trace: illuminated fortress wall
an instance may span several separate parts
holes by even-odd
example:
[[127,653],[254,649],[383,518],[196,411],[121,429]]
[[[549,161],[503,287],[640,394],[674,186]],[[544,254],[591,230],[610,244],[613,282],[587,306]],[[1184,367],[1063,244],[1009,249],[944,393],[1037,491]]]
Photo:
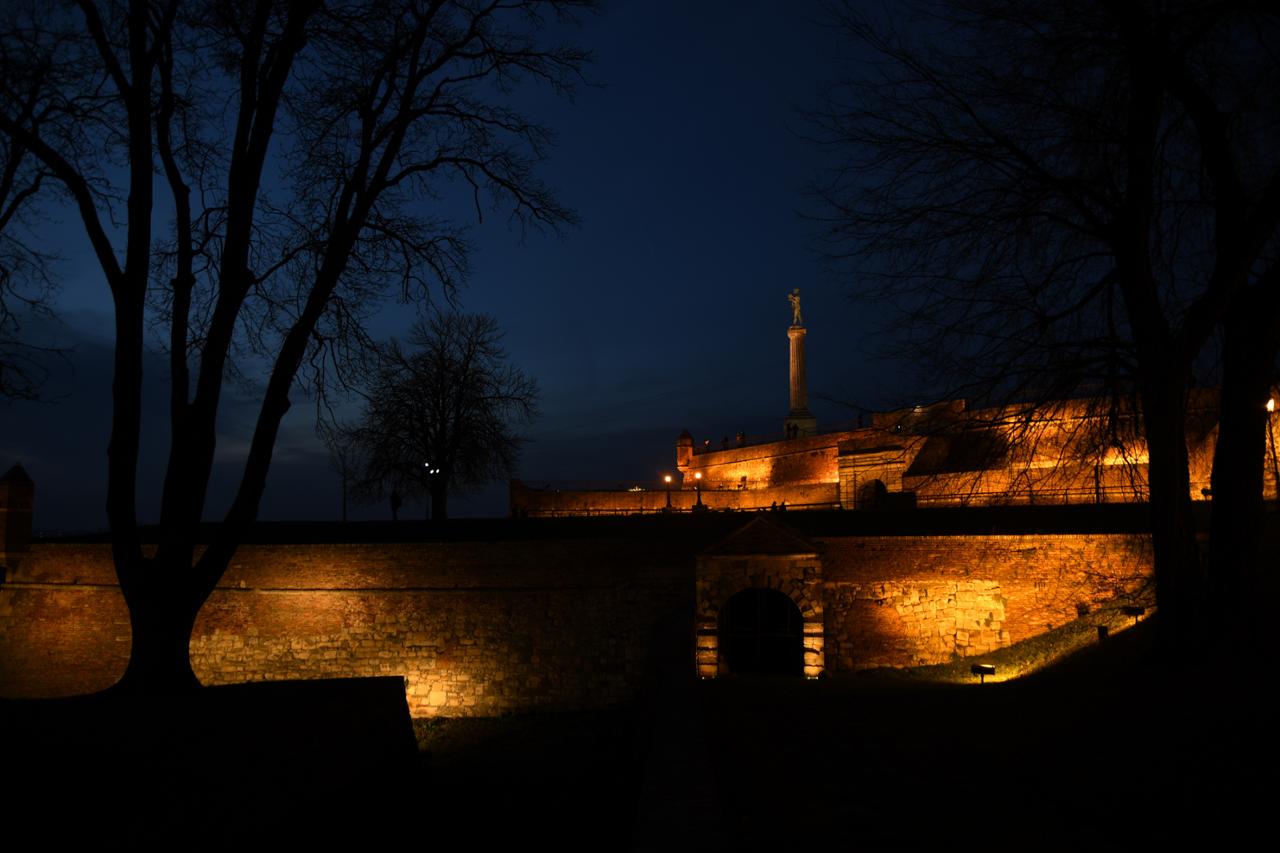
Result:
[[[546,517],[643,514],[661,513],[667,505],[668,493],[658,489],[630,491],[532,489],[516,481],[511,484],[512,516]],[[750,490],[725,489],[721,490],[707,489],[701,491],[674,489],[668,494],[672,512],[691,512],[699,502],[709,510],[722,511],[755,510],[785,503],[790,507],[803,508],[813,507],[830,508],[839,506],[839,489],[837,483],[815,483],[802,485]]]
[[[680,607],[688,570],[657,545],[638,549],[634,543],[588,541],[503,544],[246,545],[199,616],[190,650],[196,675],[206,684],[278,679],[403,674],[412,714],[491,715],[518,709],[599,707],[630,699],[643,677],[651,627],[665,612]],[[127,662],[130,633],[127,612],[115,582],[108,546],[42,544],[28,551],[0,588],[0,696],[68,695],[107,688],[119,677]]]
[[[749,436],[700,445],[686,432],[677,439],[671,511],[689,511],[697,503],[713,510],[759,509],[781,504],[803,509],[1005,505],[1123,503],[1147,500],[1147,451],[1133,411],[1110,412],[1107,400],[1069,400],[1043,406],[968,410],[963,399],[871,416],[867,426],[776,441],[753,442]],[[668,499],[662,486],[613,491],[579,491],[549,487],[539,489],[514,481],[511,488],[511,514],[520,517],[645,513],[665,510]],[[1192,500],[1204,500],[1209,486],[1216,432],[1216,393],[1208,390],[1191,394],[1186,412]],[[1273,442],[1264,461],[1266,497],[1275,497],[1276,466]]]
[[[520,710],[593,708],[628,701],[644,683],[657,624],[682,625],[692,671],[697,644],[713,674],[719,669],[713,643],[719,606],[732,593],[756,585],[770,585],[793,597],[805,618],[806,672],[840,674],[872,667],[935,663],[997,649],[1065,623],[1084,611],[1124,600],[1151,572],[1146,538],[1120,534],[935,536],[812,535],[815,556],[708,556],[707,548],[741,525],[742,516],[719,516],[693,536],[640,533],[600,538],[499,542],[246,545],[199,616],[191,649],[196,674],[207,685],[258,680],[399,674],[405,676],[413,715],[491,715]],[[105,689],[121,675],[128,657],[129,625],[105,544],[37,543],[10,564],[0,591],[0,696],[56,696]]]
[[694,472],[703,474],[703,488],[709,490],[752,490],[834,483],[838,478],[838,460],[839,442],[846,433],[832,433],[758,445],[706,451],[692,455],[690,464],[678,467],[688,488]]
[[875,536],[826,540],[823,557],[826,618],[826,667],[832,672],[943,663],[957,657],[975,656],[1028,639],[1092,612],[1146,600],[1152,561],[1149,536],[1107,534],[1099,535]]

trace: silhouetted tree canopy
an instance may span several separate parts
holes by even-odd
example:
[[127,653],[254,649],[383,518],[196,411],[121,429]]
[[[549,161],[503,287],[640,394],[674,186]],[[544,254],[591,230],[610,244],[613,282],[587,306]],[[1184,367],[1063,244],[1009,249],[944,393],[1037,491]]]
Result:
[[[573,218],[536,175],[549,133],[512,106],[515,86],[545,86],[562,94],[578,83],[587,53],[556,42],[550,31],[589,3],[576,0],[296,0],[80,0],[71,4],[17,0],[0,8],[0,137],[45,177],[39,184],[78,216],[113,300],[115,345],[106,507],[116,570],[130,612],[133,644],[123,686],[163,690],[195,685],[187,648],[195,617],[257,514],[280,424],[299,388],[319,393],[369,343],[362,324],[386,299],[415,300],[456,287],[468,273],[464,226],[443,213],[438,201],[453,190],[506,213],[522,227],[559,227]],[[167,343],[170,388],[168,454],[156,551],[143,551],[137,518],[143,352],[149,327]],[[238,373],[258,382],[258,415],[234,499],[205,548],[197,550],[213,463],[224,382]]]
[[390,345],[368,391],[362,419],[351,433],[361,465],[356,494],[368,502],[395,493],[404,498],[430,498],[432,519],[447,518],[448,497],[516,473],[522,441],[516,429],[531,422],[536,414],[537,383],[508,361],[498,324],[491,316],[440,312],[413,326],[406,351],[396,341]]
[[1041,401],[1088,394],[1116,402],[1131,397],[1140,407],[1147,446],[1162,632],[1169,647],[1196,648],[1222,602],[1208,602],[1191,515],[1184,411],[1191,388],[1207,378],[1222,387],[1213,479],[1215,549],[1231,548],[1212,559],[1220,591],[1257,559],[1267,402],[1280,346],[1280,62],[1280,15],[1264,3],[989,0],[925,0],[893,6],[893,19],[871,20],[850,2],[834,8],[835,23],[873,56],[830,90],[824,107],[812,115],[816,136],[845,158],[821,185],[827,257],[836,272],[854,278],[863,295],[898,305],[893,338],[899,352],[919,362],[939,394],[967,393],[989,401]]
[[[32,209],[44,183],[50,176],[20,143],[0,134],[0,399],[37,399],[48,374],[47,357],[57,351],[24,331],[24,324],[34,317],[50,315],[54,284],[49,274],[47,254],[37,248],[34,230],[40,220]],[[20,77],[5,83],[16,92],[22,92],[25,81]]]

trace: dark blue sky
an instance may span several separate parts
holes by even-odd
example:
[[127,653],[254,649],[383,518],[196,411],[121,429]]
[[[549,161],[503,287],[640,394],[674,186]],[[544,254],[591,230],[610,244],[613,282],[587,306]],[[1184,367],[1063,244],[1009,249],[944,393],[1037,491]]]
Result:
[[[650,481],[673,469],[675,436],[684,428],[701,438],[779,432],[787,409],[787,291],[800,286],[804,299],[811,393],[873,406],[897,401],[876,378],[886,367],[866,360],[858,344],[875,323],[847,298],[847,285],[824,279],[812,246],[815,228],[800,212],[815,209],[802,190],[824,165],[822,150],[801,138],[798,109],[814,105],[851,50],[813,20],[821,14],[816,3],[716,2],[613,3],[584,22],[575,39],[597,55],[589,75],[602,85],[581,90],[573,104],[540,92],[528,94],[527,112],[556,131],[557,145],[541,173],[582,221],[562,235],[517,233],[498,215],[474,226],[473,278],[458,297],[462,310],[492,313],[505,330],[510,357],[541,383],[541,416],[530,431],[520,476],[529,480]],[[1,409],[0,466],[21,459],[37,483],[37,527],[46,530],[102,529],[109,406],[110,307],[106,288],[83,246],[76,223],[64,214],[60,340],[76,348],[49,389],[61,398],[54,403],[9,405]],[[297,399],[281,436],[261,514],[265,519],[336,518],[339,510],[339,483],[314,435],[314,410]],[[212,511],[226,506],[256,408],[233,390],[223,417]],[[154,520],[164,442],[163,366],[158,355],[149,367],[151,433],[146,436],[139,515]],[[450,506],[456,515],[505,513],[505,483]],[[385,334],[403,335],[413,317],[411,307],[390,308],[379,325]],[[852,417],[840,405],[811,401],[821,426]],[[380,505],[355,512],[356,517],[386,517]],[[454,215],[475,219],[464,206]]]

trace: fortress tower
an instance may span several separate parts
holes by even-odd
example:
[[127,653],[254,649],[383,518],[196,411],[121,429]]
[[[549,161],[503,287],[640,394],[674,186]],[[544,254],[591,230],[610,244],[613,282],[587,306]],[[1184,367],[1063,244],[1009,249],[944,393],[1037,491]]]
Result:
[[7,559],[14,558],[29,547],[32,534],[32,510],[34,494],[34,483],[21,464],[14,464],[0,479],[0,566],[4,565]]
[[803,324],[800,306],[800,290],[796,287],[788,297],[793,313],[793,324],[788,328],[790,381],[789,386],[789,413],[784,422],[784,431],[787,439],[799,438],[816,434],[817,430],[816,420],[807,407],[807,388],[804,343],[807,330]]

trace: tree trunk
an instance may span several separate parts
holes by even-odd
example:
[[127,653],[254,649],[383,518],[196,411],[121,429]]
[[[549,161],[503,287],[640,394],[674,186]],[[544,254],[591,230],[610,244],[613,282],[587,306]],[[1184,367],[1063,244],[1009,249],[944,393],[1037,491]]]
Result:
[[196,617],[203,601],[195,602],[185,589],[190,567],[159,566],[149,560],[137,574],[148,579],[140,584],[122,585],[130,615],[132,640],[128,667],[115,688],[122,691],[156,694],[190,692],[201,687],[190,664],[189,645]]
[[1216,647],[1233,659],[1259,647],[1261,623],[1259,609],[1263,605],[1259,562],[1264,508],[1263,492],[1267,447],[1268,414],[1265,407],[1270,394],[1271,368],[1277,355],[1276,319],[1261,313],[1251,299],[1245,299],[1225,318],[1219,426],[1213,464],[1208,613]]
[[1158,643],[1160,654],[1168,661],[1184,660],[1200,651],[1202,622],[1200,611],[1203,589],[1201,562],[1191,503],[1182,383],[1167,379],[1151,383],[1143,389],[1143,411],[1148,447],[1149,502],[1156,583],[1156,601],[1159,614]]
[[[447,505],[448,495],[448,487],[447,482],[433,481],[430,486],[431,514],[432,521],[443,521],[448,519],[448,509]],[[437,481],[444,478],[436,478]]]

